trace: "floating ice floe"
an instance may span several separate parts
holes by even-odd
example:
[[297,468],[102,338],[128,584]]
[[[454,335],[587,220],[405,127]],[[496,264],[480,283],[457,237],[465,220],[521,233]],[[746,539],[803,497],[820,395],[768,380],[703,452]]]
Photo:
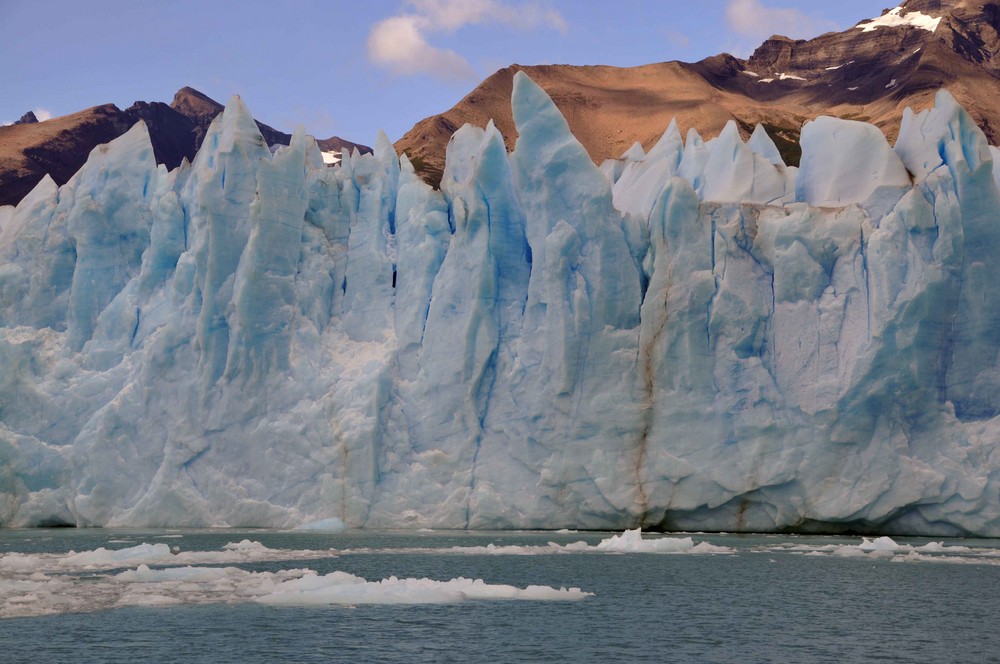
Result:
[[766,547],[762,550],[773,553],[778,552],[795,553],[813,557],[874,558],[890,559],[894,562],[930,562],[962,564],[1000,565],[1000,550],[989,546],[973,547],[962,545],[948,545],[940,541],[917,545],[899,543],[886,535],[872,539],[862,538],[861,544],[783,544]]
[[258,542],[243,540],[239,542],[226,544],[220,551],[194,551],[172,550],[171,546],[163,543],[151,544],[145,543],[121,549],[109,549],[102,547],[90,551],[78,552],[73,551],[63,554],[43,553],[39,554],[11,553],[0,555],[0,574],[33,571],[57,572],[110,570],[141,565],[159,565],[228,564],[293,560],[307,560],[333,557],[337,553],[330,550],[301,550],[271,549]]
[[176,567],[153,569],[143,564],[134,569],[118,573],[83,577],[73,574],[47,574],[39,572],[12,577],[0,575],[0,618],[47,615],[71,612],[89,612],[132,606],[198,605],[217,603],[242,603],[252,601],[274,605],[440,604],[476,600],[579,600],[593,595],[578,588],[557,588],[535,585],[523,588],[502,584],[490,584],[480,579],[458,578],[446,581],[391,577],[378,581],[371,581],[343,572],[320,575],[309,569],[293,569],[274,572],[255,572],[233,567]]
[[642,537],[641,529],[625,530],[622,535],[616,535],[602,541],[594,548],[599,551],[621,553],[734,553],[732,548],[717,546],[704,542],[695,544],[691,537],[674,538],[670,537],[656,538],[651,539]]
[[621,535],[613,535],[593,545],[581,540],[566,544],[549,542],[545,545],[497,545],[492,543],[482,546],[457,546],[446,548],[416,547],[396,549],[345,549],[338,552],[342,555],[385,553],[475,555],[491,556],[496,555],[521,556],[585,553],[649,553],[672,554],[727,554],[736,552],[733,548],[713,545],[707,542],[695,543],[691,537],[660,536],[649,538],[643,538],[641,529],[625,530]]
[[[173,554],[165,544],[145,544],[118,550],[99,549],[79,553],[51,554],[10,553],[0,557],[0,618],[35,616],[72,612],[89,612],[131,606],[197,605],[215,603],[237,603],[253,601],[275,605],[436,604],[478,600],[581,600],[593,594],[577,588],[557,588],[532,584],[524,588],[459,577],[446,581],[391,577],[375,582],[340,571],[324,575],[308,569],[290,569],[273,572],[259,572],[233,567],[199,566],[204,564],[241,563],[335,557],[330,551],[271,549],[251,540],[227,544],[221,551],[198,551]],[[113,574],[107,571],[135,566]]]
[[394,576],[378,581],[369,581],[345,572],[338,571],[322,576],[312,573],[277,584],[268,593],[255,598],[257,602],[274,605],[307,605],[412,604],[430,604],[455,603],[470,600],[579,600],[594,595],[577,588],[555,588],[547,586],[533,585],[522,588],[504,584],[489,584],[480,579],[469,579],[461,577],[447,581],[409,578],[399,579]]

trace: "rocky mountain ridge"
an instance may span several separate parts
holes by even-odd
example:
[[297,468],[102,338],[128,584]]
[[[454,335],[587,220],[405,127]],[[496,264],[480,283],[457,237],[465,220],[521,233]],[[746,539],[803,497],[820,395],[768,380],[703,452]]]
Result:
[[[58,184],[63,184],[84,164],[91,150],[122,135],[141,119],[146,123],[153,146],[156,161],[173,170],[185,159],[193,159],[212,121],[225,107],[192,87],[184,87],[176,93],[171,103],[138,101],[124,111],[113,104],[100,105],[75,113],[41,122],[31,120],[27,115],[13,125],[0,127],[0,205],[17,204],[48,172]],[[370,147],[334,136],[317,142],[323,151],[358,150],[363,153],[372,152]],[[292,136],[259,122],[258,127],[268,144],[289,145]]]

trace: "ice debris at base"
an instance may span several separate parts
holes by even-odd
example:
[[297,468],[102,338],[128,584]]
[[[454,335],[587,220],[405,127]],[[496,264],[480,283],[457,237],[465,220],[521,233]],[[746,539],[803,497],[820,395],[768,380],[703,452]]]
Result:
[[326,167],[314,140],[301,134],[272,155],[238,97],[213,123],[195,160],[169,172],[157,165],[143,124],[104,147],[62,188],[46,177],[15,209],[0,210],[0,525],[289,527],[336,518],[349,527],[662,529],[745,531],[847,529],[884,534],[1000,535],[1000,204],[990,146],[969,115],[944,91],[932,110],[905,114],[895,148],[869,125],[824,117],[804,127],[801,168],[786,167],[764,131],[744,143],[734,124],[711,142],[671,124],[657,144],[596,167],[544,91],[518,73],[511,100],[519,138],[509,156],[497,128],[462,127],[450,142],[440,192],[425,185],[382,135],[373,155],[345,154],[340,167]]
[[343,555],[370,554],[378,553],[495,556],[524,556],[587,553],[610,553],[614,554],[629,553],[690,554],[727,554],[735,552],[732,548],[714,545],[707,542],[695,543],[691,536],[675,537],[661,537],[643,538],[641,529],[632,529],[602,540],[593,546],[582,540],[564,544],[549,542],[545,545],[498,545],[491,543],[484,546],[456,546],[448,548],[413,547],[394,549],[344,549],[337,552]]
[[117,550],[98,549],[79,553],[9,553],[0,555],[0,618],[97,611],[128,606],[156,606],[256,602],[273,605],[436,604],[480,600],[574,601],[594,595],[577,588],[557,588],[535,584],[522,588],[460,577],[446,581],[391,577],[375,582],[341,571],[320,575],[310,569],[291,569],[272,572],[258,572],[235,567],[201,567],[193,565],[241,564],[336,557],[332,551],[271,549],[257,542],[245,540],[224,546],[222,551],[191,551],[172,556],[166,544],[144,544]]
[[[871,541],[863,537],[860,544],[826,543],[799,544],[784,538],[762,545],[741,546],[737,539],[731,547],[693,542],[691,536],[643,538],[638,529],[611,536],[593,545],[583,541],[566,544],[437,548],[392,548],[328,551],[269,548],[249,540],[227,544],[222,550],[181,552],[180,557],[170,555],[163,544],[143,544],[118,550],[99,549],[78,553],[9,553],[0,555],[0,618],[91,612],[130,606],[159,606],[257,602],[270,605],[321,606],[331,605],[456,603],[471,600],[577,601],[593,595],[581,589],[535,585],[520,587],[460,577],[445,581],[390,576],[375,582],[339,570],[323,575],[304,567],[263,572],[245,568],[253,563],[315,559],[371,554],[445,556],[458,554],[476,556],[505,555],[589,555],[636,553],[681,554],[729,553],[744,556],[804,555],[813,558],[845,558],[893,563],[929,563],[975,565],[1000,565],[1000,549],[988,546],[947,545],[943,543],[900,544],[885,536]],[[243,568],[228,566],[200,566],[242,564]]]

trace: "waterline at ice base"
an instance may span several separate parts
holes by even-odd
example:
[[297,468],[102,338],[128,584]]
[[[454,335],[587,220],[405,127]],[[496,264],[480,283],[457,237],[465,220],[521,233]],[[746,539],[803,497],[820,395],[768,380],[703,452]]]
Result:
[[339,167],[327,168],[313,140],[301,134],[273,155],[238,97],[215,120],[195,160],[171,172],[156,165],[144,124],[93,152],[87,164],[62,188],[46,178],[17,208],[0,208],[0,526],[291,526],[337,518],[349,527],[662,529],[1000,536],[1000,200],[991,148],[969,115],[944,91],[931,111],[906,112],[895,148],[871,125],[825,117],[804,125],[800,168],[788,167],[761,128],[745,143],[733,123],[711,142],[671,124],[655,147],[595,166],[547,95],[521,72],[515,80],[512,104],[519,138],[510,155],[495,128],[462,127],[451,140],[440,192],[423,183],[382,135],[374,155],[346,156]]

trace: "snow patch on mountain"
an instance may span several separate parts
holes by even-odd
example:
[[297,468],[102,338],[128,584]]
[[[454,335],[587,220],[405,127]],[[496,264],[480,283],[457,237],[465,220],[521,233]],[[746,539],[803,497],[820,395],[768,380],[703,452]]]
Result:
[[856,27],[864,32],[872,32],[881,27],[911,27],[926,30],[932,33],[936,31],[941,21],[941,17],[933,17],[918,11],[908,11],[903,15],[903,6],[897,6],[878,18],[868,19],[859,23]]

